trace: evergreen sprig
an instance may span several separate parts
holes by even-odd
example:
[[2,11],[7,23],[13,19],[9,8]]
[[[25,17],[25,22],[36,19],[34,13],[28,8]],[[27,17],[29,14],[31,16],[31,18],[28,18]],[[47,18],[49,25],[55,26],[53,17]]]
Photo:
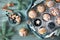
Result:
[[27,9],[29,4],[31,3],[31,0],[18,0],[19,4],[19,8],[20,10],[25,9]]
[[9,38],[14,34],[13,29],[12,27],[11,27],[7,29],[7,26],[5,25],[9,25],[5,22],[4,21],[0,30],[0,38],[2,38],[2,40],[11,40]]

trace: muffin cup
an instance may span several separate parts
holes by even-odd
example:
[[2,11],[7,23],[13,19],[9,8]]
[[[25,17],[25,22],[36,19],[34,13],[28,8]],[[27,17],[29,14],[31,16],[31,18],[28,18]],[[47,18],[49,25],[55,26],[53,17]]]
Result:
[[55,24],[58,26],[56,27],[60,27],[60,25],[56,23],[56,20],[59,16],[60,17],[59,15],[58,17],[56,17],[54,21],[55,21]]
[[[59,16],[59,8],[55,7],[52,7],[48,10],[50,10],[50,13],[53,17]],[[52,12],[51,14],[52,10],[55,10],[53,9],[58,10],[56,13],[56,15],[53,15]],[[54,11],[53,12],[54,14]]]
[[[8,20],[10,24],[15,24],[16,26],[17,22],[15,20],[14,23],[12,19],[8,17]],[[17,13],[13,13],[18,15],[16,16],[19,16],[21,20],[22,15],[21,17],[21,14],[16,12]],[[20,23],[19,22],[19,24],[20,24]]]
[[[50,20],[51,20],[51,15],[49,13],[45,13],[42,15],[47,14],[50,16]],[[42,16],[43,21],[48,22],[49,20],[47,21],[43,19],[43,18]]]

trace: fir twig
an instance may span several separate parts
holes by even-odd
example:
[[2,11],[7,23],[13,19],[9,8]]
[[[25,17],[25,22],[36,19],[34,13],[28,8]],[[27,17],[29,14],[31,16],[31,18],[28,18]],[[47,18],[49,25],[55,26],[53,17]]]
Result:
[[[0,32],[0,36],[1,36],[2,40],[9,40],[9,37],[11,37],[15,33],[12,31],[13,30],[13,28],[9,28],[7,29],[7,27],[6,27],[6,22],[3,22],[2,27]],[[1,32],[1,31],[3,31]],[[7,30],[6,30],[7,29]],[[8,31],[7,30],[8,30]]]

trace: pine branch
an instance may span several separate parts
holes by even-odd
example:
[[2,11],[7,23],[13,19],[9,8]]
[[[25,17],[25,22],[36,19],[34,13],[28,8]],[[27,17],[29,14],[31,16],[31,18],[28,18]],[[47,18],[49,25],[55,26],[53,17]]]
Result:
[[5,40],[9,40],[6,36],[5,39]]
[[[8,29],[6,28],[6,22],[3,22],[2,27],[0,32],[0,35],[1,37],[0,38],[2,38],[2,40],[9,40],[9,37],[11,37],[15,33],[13,32],[13,28],[11,27],[11,28],[8,28]],[[7,29],[7,30],[6,30]],[[8,31],[7,31],[8,30]],[[2,31],[2,32],[1,32]]]
[[6,34],[7,37],[11,36],[15,33],[13,32]]
[[6,22],[3,22],[2,27],[2,34],[5,35],[6,29]]
[[0,36],[2,36],[2,33],[0,31]]
[[10,33],[13,29],[11,26],[7,31],[7,33]]
[[25,9],[26,10],[28,6],[31,1],[29,0],[18,0],[19,2],[19,6],[20,4],[19,8],[20,10]]

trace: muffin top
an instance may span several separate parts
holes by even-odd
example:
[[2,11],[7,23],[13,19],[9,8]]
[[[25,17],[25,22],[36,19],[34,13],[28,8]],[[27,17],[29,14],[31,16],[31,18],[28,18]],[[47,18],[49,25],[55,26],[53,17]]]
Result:
[[46,33],[46,29],[44,28],[40,28],[38,31],[39,34],[43,34]]
[[53,7],[54,6],[54,2],[50,0],[51,1],[47,1],[46,4],[48,7]]
[[37,11],[41,13],[45,11],[45,6],[43,5],[38,5],[37,7]]
[[60,17],[57,17],[56,22],[59,26],[60,24]]
[[19,15],[15,14],[10,14],[9,16],[9,20],[10,19],[14,22],[12,23],[16,23],[19,24],[21,21],[21,17]]
[[60,0],[54,0],[59,3],[60,3]]
[[44,14],[43,16],[43,20],[48,21],[50,20],[50,15],[48,14]]
[[28,32],[26,28],[23,28],[19,30],[19,35],[22,36],[27,36]]
[[52,15],[54,16],[58,16],[59,14],[59,9],[57,8],[51,8],[51,10],[50,10]]
[[36,18],[37,17],[37,13],[33,10],[30,10],[28,14],[28,16],[32,19]]

